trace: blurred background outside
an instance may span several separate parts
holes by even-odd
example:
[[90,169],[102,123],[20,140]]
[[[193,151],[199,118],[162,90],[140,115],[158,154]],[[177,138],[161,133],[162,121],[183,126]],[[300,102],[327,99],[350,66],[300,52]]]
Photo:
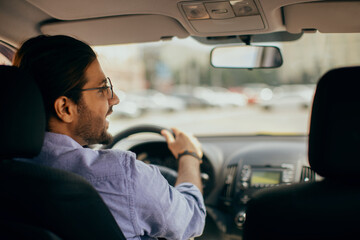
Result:
[[210,52],[213,46],[201,44],[190,38],[186,39],[176,39],[172,41],[141,44],[133,44],[106,46],[95,46],[94,49],[97,53],[105,74],[111,78],[115,91],[120,99],[120,105],[114,106],[110,121],[110,132],[115,133],[128,127],[140,124],[155,124],[167,127],[175,126],[199,136],[214,135],[282,134],[307,134],[312,100],[316,84],[320,77],[329,70],[336,67],[359,65],[360,61],[360,34],[332,34],[324,35],[317,33],[304,35],[299,41],[267,44],[278,46],[282,52],[284,63],[280,68],[263,70],[233,69],[215,69],[210,64]]

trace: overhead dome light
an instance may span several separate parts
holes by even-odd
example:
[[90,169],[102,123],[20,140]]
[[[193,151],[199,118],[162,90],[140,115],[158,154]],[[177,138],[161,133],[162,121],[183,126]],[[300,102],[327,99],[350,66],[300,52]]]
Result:
[[255,4],[253,0],[231,0],[230,3],[231,4],[235,14],[238,17],[248,16],[257,15],[259,14],[259,11]]
[[191,3],[187,4],[183,4],[182,6],[185,13],[188,19],[188,20],[203,19],[209,19],[210,17],[203,3]]

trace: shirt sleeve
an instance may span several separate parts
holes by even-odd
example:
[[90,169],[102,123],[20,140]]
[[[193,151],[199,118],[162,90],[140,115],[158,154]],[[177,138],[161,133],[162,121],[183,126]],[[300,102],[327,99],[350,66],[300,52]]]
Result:
[[161,174],[159,170],[156,166],[148,165],[140,161],[135,160],[133,164],[130,177],[131,181],[131,185],[134,192],[134,198],[135,213],[139,228],[139,235],[147,235],[153,237],[160,237],[170,239],[188,239],[202,234],[204,228],[206,211],[203,198],[201,193],[197,187],[190,183],[183,183],[175,187],[170,186],[165,178]]

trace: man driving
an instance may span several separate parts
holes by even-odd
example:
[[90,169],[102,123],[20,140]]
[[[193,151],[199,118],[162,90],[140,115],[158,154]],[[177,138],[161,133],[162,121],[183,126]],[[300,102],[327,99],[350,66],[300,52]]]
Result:
[[206,214],[202,192],[202,186],[200,174],[200,168],[202,153],[200,144],[196,138],[177,129],[173,129],[174,135],[164,129],[161,133],[165,138],[169,148],[178,161],[178,175],[175,187],[170,186],[157,167],[138,161],[134,153],[115,149],[101,150],[93,150],[84,146],[99,143],[106,144],[111,142],[112,137],[108,132],[109,123],[106,119],[112,112],[112,106],[119,104],[119,99],[113,89],[111,81],[104,73],[97,59],[96,55],[89,45],[70,37],[61,35],[53,36],[40,35],[26,41],[16,53],[13,64],[29,74],[37,83],[44,99],[47,124],[44,143],[40,155],[32,159],[18,159],[20,160],[49,166],[73,172],[82,176],[94,186],[104,200],[127,239],[154,239],[158,238],[175,239],[186,239],[201,235],[204,227]]

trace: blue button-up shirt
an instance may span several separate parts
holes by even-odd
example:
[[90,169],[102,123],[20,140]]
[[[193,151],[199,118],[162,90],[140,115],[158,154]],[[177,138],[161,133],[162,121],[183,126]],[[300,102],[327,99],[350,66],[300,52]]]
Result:
[[182,183],[175,187],[170,186],[157,167],[138,161],[134,153],[128,151],[114,150],[95,150],[84,148],[71,138],[65,135],[47,132],[40,155],[32,159],[21,159],[25,161],[40,164],[69,171],[80,175],[87,179],[101,195],[127,239],[153,239],[159,237],[170,239],[187,239],[201,234],[204,228],[206,212],[202,195],[197,187],[190,183]]

